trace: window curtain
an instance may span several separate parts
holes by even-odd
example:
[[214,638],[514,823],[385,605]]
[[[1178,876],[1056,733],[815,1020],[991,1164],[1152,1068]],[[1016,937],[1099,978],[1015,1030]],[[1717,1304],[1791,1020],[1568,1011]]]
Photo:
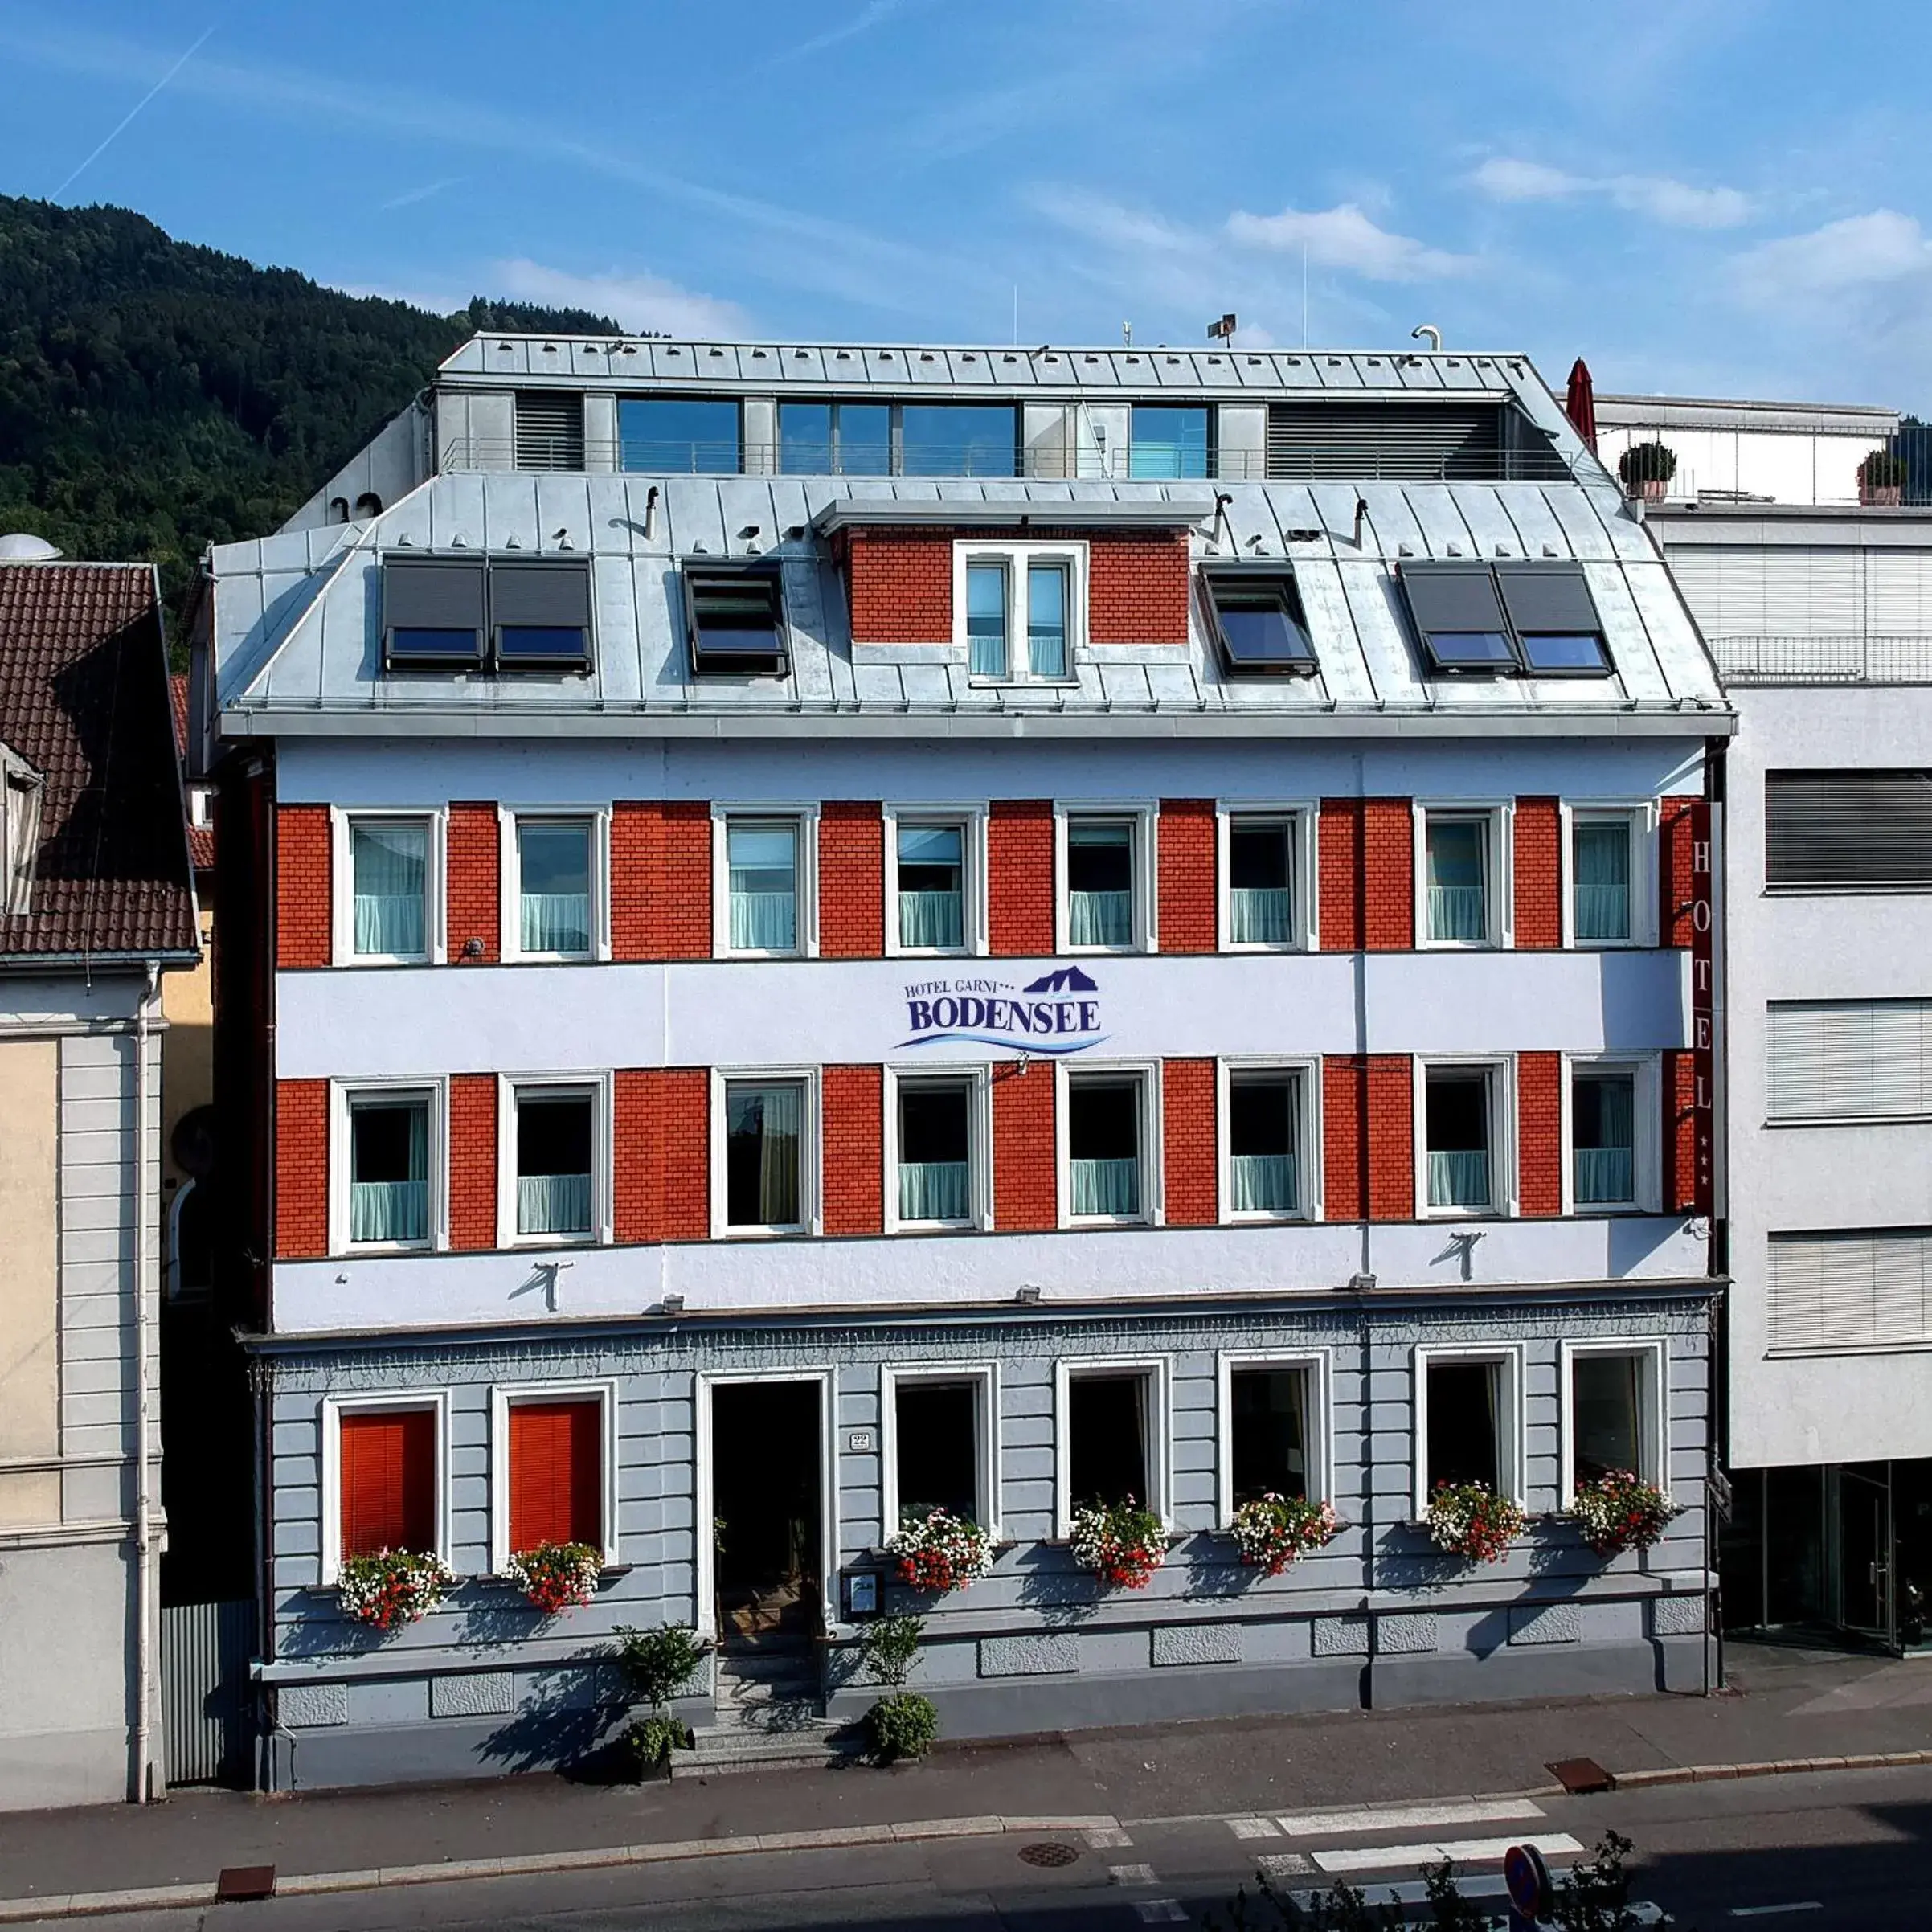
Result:
[[795,952],[797,942],[796,899],[797,834],[794,827],[728,827],[727,831],[730,940],[734,950]]
[[1230,1157],[1233,1206],[1234,1212],[1291,1212],[1297,1205],[1296,1161],[1293,1155],[1234,1155]]
[[1235,944],[1287,944],[1292,939],[1292,904],[1291,891],[1284,888],[1234,887],[1230,892],[1231,938]]
[[591,1177],[587,1174],[518,1175],[517,1181],[518,1230],[522,1234],[579,1234],[591,1231]]
[[1622,1203],[1634,1200],[1634,1083],[1627,1079],[1601,1079],[1588,1083],[1595,1092],[1598,1106],[1597,1145],[1576,1147],[1574,1193],[1578,1203]]
[[1575,878],[1574,921],[1576,938],[1580,941],[1623,940],[1630,937],[1630,837],[1627,825],[1578,825],[1574,833]]
[[1032,676],[1044,679],[1063,679],[1067,674],[1067,571],[1063,564],[1032,564],[1028,569],[1028,623],[1029,660]]
[[1488,937],[1485,867],[1485,828],[1476,822],[1431,824],[1426,835],[1428,931],[1432,940],[1481,941]]
[[898,834],[897,854],[902,883],[898,895],[899,943],[905,946],[956,949],[964,944],[963,889],[964,839],[958,826],[901,826]]
[[968,627],[970,676],[1003,680],[1008,675],[1007,610],[1007,571],[1002,564],[976,564],[967,567]]
[[970,1166],[965,1162],[900,1162],[899,1166],[899,1218],[903,1221],[965,1220],[970,1214]]
[[1071,1160],[1072,1212],[1077,1215],[1132,1216],[1140,1212],[1139,1161],[1135,1157],[1119,1159],[1074,1159]]
[[733,1136],[755,1137],[759,1145],[758,1225],[771,1226],[793,1226],[800,1221],[800,1160],[803,1094],[799,1087],[776,1086],[732,1092],[729,1103],[728,1132]]
[[379,1181],[352,1180],[350,1189],[350,1239],[354,1242],[420,1242],[428,1239],[428,1109],[420,1104],[408,1110],[407,1178]]
[[544,894],[525,892],[522,896],[521,946],[526,952],[580,953],[590,951],[588,894],[583,893]]
[[426,952],[426,884],[428,827],[420,824],[360,823],[351,826],[354,883],[354,947],[358,955],[415,956]]
[[1492,1205],[1488,1155],[1487,1150],[1431,1151],[1427,1153],[1428,1202],[1431,1207],[1466,1207],[1486,1209]]

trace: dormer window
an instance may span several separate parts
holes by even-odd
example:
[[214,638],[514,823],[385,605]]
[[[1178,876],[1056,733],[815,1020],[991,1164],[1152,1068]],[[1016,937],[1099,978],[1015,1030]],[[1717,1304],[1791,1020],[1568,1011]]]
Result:
[[785,676],[789,669],[780,574],[776,567],[686,566],[682,574],[690,669],[694,677]]
[[1525,565],[1496,567],[1496,576],[1521,647],[1526,670],[1537,676],[1605,676],[1611,672],[1601,624],[1580,567]]
[[447,669],[500,673],[586,673],[592,665],[589,569],[587,559],[406,559],[391,555],[383,560],[381,586],[384,665],[390,670]]
[[1400,580],[1431,676],[1525,674],[1534,677],[1607,677],[1613,672],[1598,616],[1580,566],[1573,563],[1498,565],[1421,562],[1401,566]]
[[43,778],[34,768],[4,744],[0,744],[0,859],[5,865],[0,877],[0,914],[22,915],[30,912],[44,786]]
[[1222,567],[1203,571],[1203,587],[1223,674],[1232,678],[1312,675],[1319,668],[1293,572]]

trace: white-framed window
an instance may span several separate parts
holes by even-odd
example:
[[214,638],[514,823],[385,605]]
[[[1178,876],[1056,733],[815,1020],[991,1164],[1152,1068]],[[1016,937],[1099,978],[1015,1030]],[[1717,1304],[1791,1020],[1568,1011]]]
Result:
[[342,1081],[331,1086],[330,1252],[408,1252],[448,1247],[446,1087],[441,1080]]
[[1426,1516],[1430,1494],[1439,1484],[1480,1483],[1521,1504],[1525,1500],[1524,1433],[1521,1413],[1524,1381],[1521,1351],[1513,1345],[1492,1349],[1421,1344],[1413,1355],[1414,1435],[1413,1508],[1416,1520]]
[[1225,1525],[1239,1505],[1268,1493],[1320,1501],[1330,1496],[1332,1455],[1329,1442],[1329,1359],[1326,1350],[1229,1352],[1218,1357],[1217,1519]]
[[1156,951],[1156,924],[1155,843],[1157,811],[1151,804],[1108,807],[1057,807],[1057,947],[1061,952],[1134,952]]
[[981,1065],[931,1065],[886,1069],[884,1177],[887,1231],[989,1227],[992,1210],[990,1087],[988,1067]]
[[338,966],[441,963],[446,959],[445,863],[446,812],[441,808],[411,810],[336,810],[332,814],[334,855],[333,957]]
[[940,1508],[977,1524],[997,1540],[1001,1532],[997,1366],[985,1362],[958,1365],[886,1365],[881,1368],[882,1521],[885,1536],[890,1537],[907,1521]]
[[821,1222],[818,1200],[819,1081],[816,1068],[790,1068],[714,1070],[712,1111],[713,1233],[718,1237],[742,1238],[819,1232]]
[[1083,1063],[1077,1068],[1058,1062],[1061,1084],[1056,1114],[1061,1224],[1097,1226],[1156,1223],[1160,1216],[1159,1068],[1156,1063]]
[[498,1246],[506,1247],[610,1242],[613,1236],[611,1190],[611,1090],[608,1077],[557,1076],[504,1076],[499,1080]]
[[1567,1504],[1580,1481],[1597,1479],[1614,1470],[1631,1473],[1668,1493],[1667,1354],[1662,1341],[1594,1340],[1564,1342],[1561,1349],[1562,1428],[1560,1494]]
[[1419,1218],[1511,1214],[1516,1211],[1517,1182],[1514,1124],[1513,1062],[1507,1056],[1418,1060],[1415,1069],[1416,1194]]
[[1654,883],[1655,808],[1651,803],[1570,804],[1562,806],[1564,855],[1563,933],[1565,944],[1580,949],[1654,946],[1657,941],[1657,911]]
[[321,1584],[326,1588],[339,1583],[344,1557],[401,1548],[450,1560],[451,1549],[448,1492],[450,1398],[445,1389],[324,1397],[318,1410],[321,1446]]
[[767,957],[817,956],[817,811],[810,805],[713,808],[714,951],[718,956]]
[[607,808],[505,808],[501,809],[501,955],[506,960],[557,961],[609,959],[608,842],[610,813]]
[[1075,677],[1076,654],[1087,640],[1087,546],[1084,542],[989,542],[964,540],[955,543],[953,555],[954,642],[967,652],[969,676],[976,683],[1071,682]]
[[1222,804],[1218,810],[1219,942],[1222,951],[1294,951],[1311,949],[1316,942],[1316,809],[1308,804],[1255,805]]
[[1307,1059],[1235,1059],[1222,1061],[1218,1068],[1221,1217],[1223,1221],[1260,1221],[1320,1218],[1321,1200],[1319,1077],[1316,1062]]
[[549,1543],[582,1543],[598,1550],[606,1566],[619,1562],[617,1401],[614,1381],[499,1385],[492,1390],[490,1448],[491,1561],[493,1571],[501,1574],[510,1557]]
[[989,948],[985,883],[985,807],[911,807],[887,804],[885,808],[886,942],[887,954],[918,956],[984,955]]
[[1660,1210],[1661,1203],[1660,1077],[1656,1056],[1567,1056],[1563,1095],[1565,1213],[1586,1215]]
[[1056,1534],[1062,1539],[1070,1535],[1073,1512],[1096,1501],[1117,1504],[1131,1498],[1169,1521],[1169,1366],[1165,1358],[1097,1358],[1061,1360],[1055,1368]]
[[1512,801],[1418,803],[1414,807],[1415,930],[1418,948],[1472,949],[1504,948],[1513,943],[1512,882],[1513,804]]

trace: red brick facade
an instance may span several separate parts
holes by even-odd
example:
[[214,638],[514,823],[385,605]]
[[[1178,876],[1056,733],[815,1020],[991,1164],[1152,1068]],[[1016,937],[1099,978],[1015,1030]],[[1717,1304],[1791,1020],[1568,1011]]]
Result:
[[1403,950],[1414,944],[1414,831],[1410,801],[1398,798],[1324,799],[1319,824],[1320,944],[1323,951]]
[[[448,810],[447,835],[447,956],[453,963],[493,963],[499,959],[501,919],[500,888],[501,822],[496,806],[489,804],[452,803]],[[472,939],[481,944],[481,953],[467,955],[465,948]]]
[[1696,1056],[1689,1050],[1667,1052],[1663,1057],[1663,1166],[1664,1208],[1666,1212],[1693,1212],[1698,1206],[1696,1097]]
[[1407,1220],[1414,1217],[1414,1068],[1407,1055],[1330,1057],[1323,1062],[1324,1214],[1330,1221],[1379,1220]]
[[1055,1072],[1052,1066],[1037,1061],[1022,1069],[1017,1062],[1001,1062],[993,1068],[993,1167],[995,1226],[1005,1231],[1052,1229],[1057,1222],[1055,1107]]
[[948,530],[879,529],[851,532],[845,541],[845,570],[852,636],[854,642],[950,642],[952,634],[952,591],[953,532]]
[[1185,530],[1123,534],[1092,540],[1090,546],[1088,634],[1095,644],[1186,643],[1189,633],[1189,551]]
[[493,1075],[453,1075],[448,1083],[449,1230],[451,1247],[456,1250],[488,1250],[497,1246],[497,1082]]
[[883,1228],[882,1069],[871,1065],[825,1066],[821,1074],[823,1222],[828,1236],[877,1234]]
[[1514,816],[1514,943],[1520,950],[1560,948],[1562,935],[1562,820],[1557,801],[1554,797],[1525,796],[1517,799]]
[[277,1082],[276,1127],[276,1249],[278,1258],[289,1259],[321,1256],[328,1253],[329,1083],[322,1079]]
[[818,942],[821,957],[882,957],[884,951],[883,873],[883,824],[881,805],[876,801],[829,800],[821,804],[819,824],[818,892]]
[[1663,946],[1688,948],[1693,942],[1690,908],[1697,894],[1693,877],[1693,845],[1696,807],[1701,801],[1688,797],[1671,797],[1660,801],[1658,931]]
[[1218,1206],[1216,1069],[1212,1059],[1189,1058],[1165,1061],[1162,1070],[1161,1105],[1163,1126],[1165,1220],[1170,1226],[1208,1225],[1217,1220]]
[[1559,1215],[1563,1210],[1562,1057],[1553,1052],[1521,1053],[1517,1058],[1518,1193],[1520,1213],[1526,1217]]
[[1161,800],[1157,832],[1157,898],[1160,948],[1164,952],[1214,952],[1218,944],[1216,874],[1217,819],[1212,800],[1174,799]]
[[709,1106],[710,1074],[702,1067],[619,1070],[614,1078],[614,1233],[618,1242],[652,1242],[706,1239],[710,1229]]
[[988,903],[990,951],[997,956],[1049,956],[1054,951],[1054,822],[1051,802],[1045,800],[995,800],[989,807],[988,829]]
[[612,956],[617,960],[708,959],[712,954],[712,828],[710,807],[702,800],[618,801],[613,810],[611,834],[611,911]]
[[332,960],[331,835],[329,808],[320,805],[280,805],[276,812],[276,964],[282,969],[325,967]]

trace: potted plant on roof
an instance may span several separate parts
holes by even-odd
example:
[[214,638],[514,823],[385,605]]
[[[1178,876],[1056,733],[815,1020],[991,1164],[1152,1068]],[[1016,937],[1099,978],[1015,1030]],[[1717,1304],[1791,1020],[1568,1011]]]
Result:
[[1901,504],[1906,477],[1906,462],[1901,454],[1889,449],[1873,450],[1861,460],[1857,471],[1860,503],[1865,506],[1897,507]]
[[1659,440],[1631,444],[1618,457],[1619,474],[1628,493],[1648,501],[1662,501],[1678,467],[1675,452]]
[[987,1576],[993,1566],[994,1554],[993,1535],[980,1525],[938,1506],[922,1514],[911,1515],[884,1545],[886,1553],[897,1559],[900,1581],[916,1590],[940,1594],[962,1588]]
[[1166,1536],[1160,1517],[1129,1496],[1114,1504],[1097,1500],[1075,1510],[1072,1517],[1070,1544],[1075,1562],[1111,1586],[1136,1590],[1145,1587],[1166,1557]]

